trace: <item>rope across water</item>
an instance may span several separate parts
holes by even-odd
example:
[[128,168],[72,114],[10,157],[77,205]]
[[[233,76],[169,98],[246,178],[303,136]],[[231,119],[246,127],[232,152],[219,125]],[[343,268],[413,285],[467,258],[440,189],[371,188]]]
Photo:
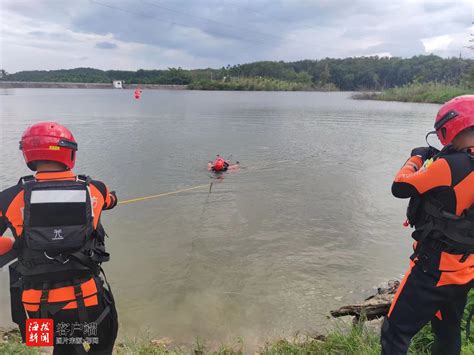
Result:
[[199,185],[193,187],[182,189],[175,191],[158,194],[137,198],[121,201],[118,202],[119,206],[121,204],[125,204],[143,201],[146,200],[158,198],[177,194],[193,190],[200,189],[205,187],[209,187],[209,191],[210,191],[212,187],[212,182],[211,184],[207,184]]

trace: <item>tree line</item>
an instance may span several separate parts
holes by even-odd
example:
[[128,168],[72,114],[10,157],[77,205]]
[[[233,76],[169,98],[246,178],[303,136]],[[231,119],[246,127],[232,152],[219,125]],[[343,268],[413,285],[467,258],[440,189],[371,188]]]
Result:
[[0,81],[67,82],[108,83],[114,80],[123,80],[127,83],[138,84],[160,84],[187,85],[191,84],[195,87],[221,87],[220,83],[234,83],[246,79],[272,79],[279,82],[298,83],[302,87],[324,88],[328,86],[343,90],[382,90],[395,87],[399,87],[413,82],[422,83],[432,82],[474,87],[474,60],[458,58],[443,58],[433,55],[420,55],[409,58],[389,57],[356,57],[340,59],[327,58],[319,60],[303,60],[294,62],[272,61],[264,61],[223,67],[219,69],[203,69],[187,70],[180,68],[169,68],[165,70],[143,70],[131,71],[109,70],[105,71],[91,68],[79,68],[67,70],[33,71],[22,71],[10,75],[1,69]]

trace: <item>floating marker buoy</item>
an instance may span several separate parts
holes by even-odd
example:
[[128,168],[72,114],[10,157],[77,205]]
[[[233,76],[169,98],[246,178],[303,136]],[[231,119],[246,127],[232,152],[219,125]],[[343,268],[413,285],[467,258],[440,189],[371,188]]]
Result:
[[135,100],[136,99],[140,99],[142,92],[143,91],[139,88],[137,88],[134,93]]

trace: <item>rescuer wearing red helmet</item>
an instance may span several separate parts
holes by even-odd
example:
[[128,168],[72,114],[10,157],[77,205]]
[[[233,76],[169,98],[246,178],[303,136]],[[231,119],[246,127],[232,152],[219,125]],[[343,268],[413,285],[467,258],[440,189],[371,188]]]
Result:
[[229,163],[221,157],[218,154],[215,160],[212,164],[212,165],[211,169],[216,172],[222,172],[227,170],[229,166]]
[[440,152],[430,147],[413,148],[411,156],[396,176],[392,188],[393,196],[400,198],[410,198],[407,214],[407,224],[415,228],[412,236],[415,241],[409,269],[401,283],[382,328],[381,342],[382,346],[382,354],[406,354],[412,338],[430,320],[435,337],[432,352],[436,354],[459,354],[461,347],[460,327],[468,293],[474,282],[474,175],[474,95],[465,95],[453,99],[442,106],[437,115],[434,127],[439,138],[444,147]]
[[23,153],[24,158],[28,166],[31,170],[36,171],[36,165],[40,162],[53,162],[61,164],[69,170],[73,168],[75,164],[75,157],[78,146],[71,132],[65,127],[53,122],[43,122],[31,126],[23,133],[20,143],[20,149]]
[[213,165],[213,170],[217,172],[224,171],[226,170],[229,164],[226,162],[221,158],[218,159],[217,158]]
[[[10,267],[10,282],[12,321],[18,324],[24,341],[26,334],[25,324],[27,318],[49,318],[54,320],[54,354],[80,354],[85,352],[82,342],[88,342],[90,347],[89,353],[111,354],[118,329],[117,315],[112,294],[107,282],[100,275],[102,262],[110,260],[104,244],[105,233],[100,220],[102,210],[112,209],[117,203],[116,194],[108,190],[105,184],[83,175],[76,175],[72,170],[75,164],[78,146],[71,132],[62,125],[52,122],[41,122],[28,127],[21,138],[20,149],[29,168],[37,173],[33,176],[22,177],[18,184],[0,193],[0,267],[18,258]],[[8,228],[14,238],[2,236]]]

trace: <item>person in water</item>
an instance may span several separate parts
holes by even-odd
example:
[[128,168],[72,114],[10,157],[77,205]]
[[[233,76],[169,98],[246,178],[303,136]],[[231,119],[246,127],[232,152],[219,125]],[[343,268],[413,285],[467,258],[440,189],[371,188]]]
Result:
[[215,160],[213,161],[215,162],[209,162],[208,165],[208,170],[216,172],[223,172],[229,170],[234,170],[238,168],[239,164],[238,160],[235,164],[229,164],[231,163],[227,160],[223,159],[220,155],[217,155]]
[[468,293],[473,285],[474,273],[474,178],[474,95],[466,95],[455,98],[443,105],[438,112],[434,126],[440,142],[445,146],[440,152],[430,147],[421,147],[413,149],[410,157],[395,177],[392,187],[393,196],[400,198],[410,198],[405,225],[411,225],[415,229],[411,236],[415,239],[413,254],[410,258],[410,266],[395,296],[383,325],[381,335],[382,354],[406,354],[413,336],[430,320],[435,337],[432,352],[436,354],[454,355],[460,353],[461,345],[460,327]]
[[[16,259],[10,266],[11,319],[19,326],[23,341],[27,341],[26,334],[26,322],[28,318],[47,318],[53,320],[53,354],[85,354],[82,342],[90,342],[89,354],[111,354],[118,331],[118,319],[113,297],[105,277],[100,276],[101,264],[110,259],[104,244],[105,232],[101,224],[101,212],[116,207],[117,199],[115,192],[110,192],[104,183],[83,175],[77,175],[72,171],[76,160],[77,144],[72,134],[65,126],[52,122],[41,122],[28,127],[21,138],[20,147],[27,165],[36,175],[22,177],[17,185],[0,192],[0,267]],[[8,228],[14,237],[3,235]],[[85,328],[94,330],[94,334],[86,332]]]

